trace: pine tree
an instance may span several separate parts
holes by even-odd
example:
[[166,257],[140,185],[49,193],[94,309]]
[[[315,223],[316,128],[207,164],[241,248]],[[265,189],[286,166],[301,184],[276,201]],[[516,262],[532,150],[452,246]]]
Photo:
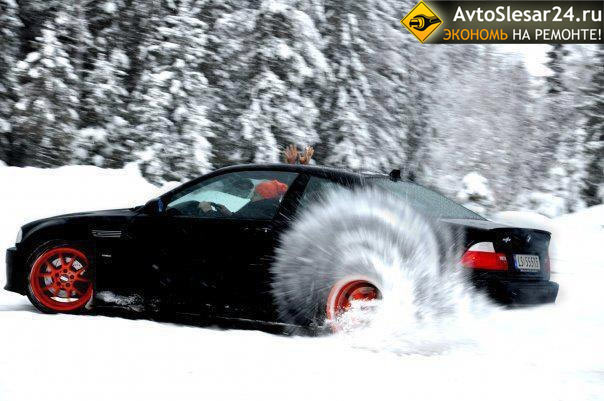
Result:
[[80,130],[74,147],[78,149],[75,162],[113,168],[119,168],[134,158],[133,152],[135,144],[130,137],[129,117],[127,111],[129,96],[127,88],[132,59],[125,52],[129,38],[125,33],[129,27],[131,10],[123,0],[104,2],[93,2],[88,4],[89,25],[93,41],[87,53],[88,67],[81,97],[82,101],[81,124],[84,128]]
[[21,155],[17,150],[16,142],[18,142],[17,133],[11,121],[15,103],[18,101],[18,95],[20,91],[17,76],[14,69],[18,58],[19,52],[20,39],[18,33],[22,25],[18,17],[18,6],[14,0],[0,0],[0,159],[10,165],[21,165]]
[[54,23],[57,39],[62,42],[64,48],[68,55],[75,72],[78,76],[80,82],[83,82],[85,77],[85,64],[87,60],[88,52],[92,46],[93,42],[92,36],[89,30],[88,21],[86,14],[86,8],[87,0],[68,0],[66,1],[57,1],[57,7],[53,11]]
[[562,45],[553,45],[548,54],[548,60],[546,64],[553,73],[546,78],[547,95],[546,100],[548,111],[542,124],[543,134],[545,138],[545,145],[540,155],[545,161],[546,170],[550,175],[545,181],[545,190],[565,200],[566,204],[566,211],[574,211],[584,206],[580,195],[583,190],[584,156],[583,137],[584,131],[576,129],[578,118],[578,114],[575,109],[569,106],[572,102],[572,95],[566,85],[565,79],[568,50]]
[[25,60],[18,63],[17,70],[23,83],[22,88],[22,97],[16,105],[14,118],[16,131],[21,139],[17,150],[24,155],[24,164],[36,166],[58,166],[68,163],[71,158],[71,143],[77,131],[78,123],[79,94],[77,90],[80,84],[68,54],[56,35],[56,30],[52,22],[47,22],[41,32],[41,36],[35,42],[36,51],[28,54]]
[[404,52],[404,74],[401,78],[400,83],[396,83],[395,89],[398,101],[397,106],[400,116],[397,126],[405,128],[405,132],[401,146],[404,155],[400,160],[405,164],[403,169],[408,177],[420,181],[425,181],[426,177],[428,145],[434,141],[437,130],[433,117],[434,99],[434,89],[438,83],[438,71],[440,64],[432,58],[430,52],[414,43],[413,45],[406,44]]
[[125,87],[125,79],[130,59],[119,49],[110,50],[108,55],[104,49],[97,53],[93,68],[88,74],[84,87],[86,95],[83,101],[87,116],[86,127],[80,131],[74,145],[78,150],[74,161],[86,164],[93,164],[103,167],[117,168],[122,167],[124,163],[131,160],[134,143],[129,137],[129,123],[127,119],[127,100],[129,95]]
[[321,148],[317,152],[317,159],[327,164],[355,169],[377,169],[378,165],[373,153],[372,129],[366,118],[371,100],[371,88],[367,78],[367,56],[370,52],[365,33],[359,23],[366,15],[363,3],[350,1],[345,3],[331,1],[324,3],[327,16],[325,34],[328,40],[326,51],[333,73],[329,88],[325,92],[321,108],[321,130],[323,137]]
[[212,134],[208,127],[204,100],[208,91],[207,80],[200,71],[200,65],[205,56],[205,24],[195,16],[199,10],[196,2],[184,0],[177,6],[168,5],[159,10],[155,19],[156,27],[145,40],[144,47],[141,51],[141,64],[145,66],[130,111],[137,116],[136,125],[136,137],[146,145],[142,166],[143,173],[154,182],[169,181],[173,180],[178,181],[195,176],[210,169],[211,146],[208,139]]
[[[90,4],[95,3],[88,0],[47,0],[43,1],[22,2],[22,8],[27,9],[31,18],[35,21],[32,27],[37,36],[43,36],[35,29],[39,26],[41,28],[50,23],[54,28],[54,35],[61,44],[63,49],[67,54],[71,65],[78,79],[78,87],[73,88],[78,94],[80,100],[84,89],[82,86],[86,79],[89,60],[89,53],[93,43],[93,39],[89,29],[89,17],[86,12]],[[79,109],[78,112],[81,116],[83,110]]]
[[420,169],[420,160],[424,142],[430,135],[430,129],[414,130],[414,123],[420,123],[426,125],[428,118],[415,119],[418,113],[426,110],[422,96],[413,96],[411,92],[421,84],[430,74],[431,67],[425,69],[422,73],[412,79],[411,74],[420,68],[416,55],[419,50],[414,39],[408,36],[399,22],[402,10],[406,8],[405,1],[395,0],[372,0],[365,2],[363,14],[359,17],[360,27],[360,34],[364,35],[367,46],[365,67],[371,92],[365,117],[372,128],[374,146],[382,151],[377,155],[377,169],[384,171],[400,168],[405,171],[405,175],[416,177]]
[[251,16],[250,33],[244,43],[244,57],[250,61],[242,88],[246,88],[246,103],[239,118],[243,137],[249,145],[250,154],[246,157],[253,162],[277,162],[280,158],[280,150],[290,143],[301,145],[315,144],[319,139],[316,129],[317,120],[319,113],[316,103],[316,91],[325,84],[328,67],[322,52],[322,41],[312,19],[303,11],[280,1],[264,0]]
[[[541,138],[538,133],[532,110],[535,100],[530,92],[531,78],[523,62],[519,60],[515,65],[502,67],[502,76],[506,78],[500,80],[503,84],[499,90],[498,100],[501,104],[505,104],[505,135],[501,135],[504,155],[502,158],[505,162],[505,170],[502,174],[504,179],[492,180],[498,184],[501,180],[505,188],[498,187],[498,199],[502,199],[505,206],[512,203],[516,200],[518,193],[524,190],[532,190],[543,178],[543,174],[538,169],[539,163],[537,150],[541,145]],[[517,191],[509,191],[510,186],[516,185]]]
[[251,21],[249,16],[255,13],[248,1],[219,0],[209,0],[203,3],[199,14],[201,19],[207,26],[207,55],[202,62],[201,68],[208,81],[210,92],[206,99],[208,104],[208,119],[215,135],[209,139],[213,150],[212,164],[217,167],[251,160],[252,150],[251,145],[243,139],[240,115],[248,103],[248,84],[247,80],[249,64],[248,51],[246,44],[247,37],[251,32]]
[[494,194],[494,208],[505,208],[514,202],[517,193],[531,189],[534,183],[542,181],[536,174],[539,170],[534,163],[538,155],[536,151],[542,144],[541,132],[535,129],[534,115],[540,115],[529,108],[537,101],[531,97],[530,77],[521,59],[513,60],[510,55],[501,55],[495,47],[484,45],[463,45],[461,51],[458,45],[446,45],[430,51],[434,54],[418,58],[434,64],[434,82],[425,82],[421,88],[429,100],[427,105],[428,123],[432,124],[435,134],[428,141],[426,155],[428,159],[428,173],[423,180],[451,196],[458,192],[464,176],[469,172],[475,171],[487,179]]
[[426,144],[432,132],[426,112],[429,99],[424,99],[423,82],[430,80],[432,65],[415,74],[422,67],[418,65],[420,47],[415,45],[415,40],[406,35],[399,22],[403,10],[410,6],[408,1],[395,0],[379,1],[372,0],[363,2],[325,2],[325,19],[320,25],[328,44],[325,52],[333,69],[333,78],[323,96],[321,122],[322,145],[317,152],[318,161],[352,168],[388,171],[396,167],[402,168],[408,176],[414,176],[419,171]]
[[564,80],[564,76],[565,68],[564,70],[565,59],[569,53],[565,46],[561,44],[552,45],[551,49],[547,53],[548,60],[545,65],[551,70],[552,74],[546,77],[547,87],[547,93],[552,94],[558,94],[566,92],[567,90]]
[[584,128],[585,132],[586,164],[586,172],[584,188],[582,195],[588,206],[604,203],[604,45],[599,45],[593,58],[594,71],[591,82],[584,91],[586,99],[585,103],[581,106],[581,110],[585,113],[586,118]]

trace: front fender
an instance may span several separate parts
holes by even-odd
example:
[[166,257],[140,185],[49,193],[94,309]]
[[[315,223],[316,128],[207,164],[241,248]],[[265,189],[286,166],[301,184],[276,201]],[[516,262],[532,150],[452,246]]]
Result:
[[91,231],[87,224],[74,224],[69,222],[65,219],[54,219],[49,221],[44,221],[36,225],[23,233],[23,237],[19,247],[24,255],[28,255],[42,243],[53,240],[68,241],[91,241]]

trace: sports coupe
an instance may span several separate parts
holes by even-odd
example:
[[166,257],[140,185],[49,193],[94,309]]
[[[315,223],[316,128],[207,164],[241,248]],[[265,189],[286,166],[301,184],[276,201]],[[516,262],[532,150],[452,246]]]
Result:
[[[389,175],[357,173],[315,166],[276,164],[272,165],[242,165],[223,168],[193,180],[141,206],[125,209],[69,214],[31,222],[20,229],[15,246],[6,251],[7,284],[4,289],[28,296],[35,308],[48,313],[75,313],[108,308],[121,308],[143,313],[185,314],[240,321],[253,321],[281,325],[271,290],[270,266],[281,233],[291,225],[297,213],[322,192],[334,187],[356,188],[369,186],[398,196],[421,213],[434,216],[447,225],[463,233],[464,252],[461,263],[469,272],[473,284],[496,301],[505,304],[530,304],[555,302],[559,286],[550,280],[550,262],[548,256],[550,233],[540,230],[512,227],[492,222],[435,192],[410,181],[402,180],[396,170]],[[378,290],[369,284],[356,281],[338,287],[317,310],[339,313],[354,299],[379,297]]]

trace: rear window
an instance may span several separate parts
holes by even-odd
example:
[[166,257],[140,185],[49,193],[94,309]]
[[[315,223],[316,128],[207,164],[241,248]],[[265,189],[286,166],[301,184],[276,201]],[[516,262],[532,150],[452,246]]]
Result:
[[455,202],[436,192],[411,182],[399,181],[394,181],[384,178],[373,178],[374,184],[379,188],[387,191],[403,199],[417,210],[429,216],[440,218],[485,220],[484,218]]

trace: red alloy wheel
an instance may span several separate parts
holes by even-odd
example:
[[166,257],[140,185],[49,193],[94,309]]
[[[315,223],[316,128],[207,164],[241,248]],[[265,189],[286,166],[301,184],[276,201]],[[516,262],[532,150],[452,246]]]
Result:
[[[379,289],[367,279],[362,278],[360,279],[350,279],[341,281],[332,288],[328,296],[326,311],[328,320],[332,320],[338,317],[345,312],[351,307],[351,302],[361,300],[368,301],[382,298]],[[334,332],[338,329],[334,327]]]
[[56,312],[68,312],[75,311],[85,306],[91,298],[93,290],[90,279],[85,276],[89,266],[88,258],[80,251],[66,246],[46,251],[36,259],[32,268],[29,279],[32,292],[37,301],[45,307]]

